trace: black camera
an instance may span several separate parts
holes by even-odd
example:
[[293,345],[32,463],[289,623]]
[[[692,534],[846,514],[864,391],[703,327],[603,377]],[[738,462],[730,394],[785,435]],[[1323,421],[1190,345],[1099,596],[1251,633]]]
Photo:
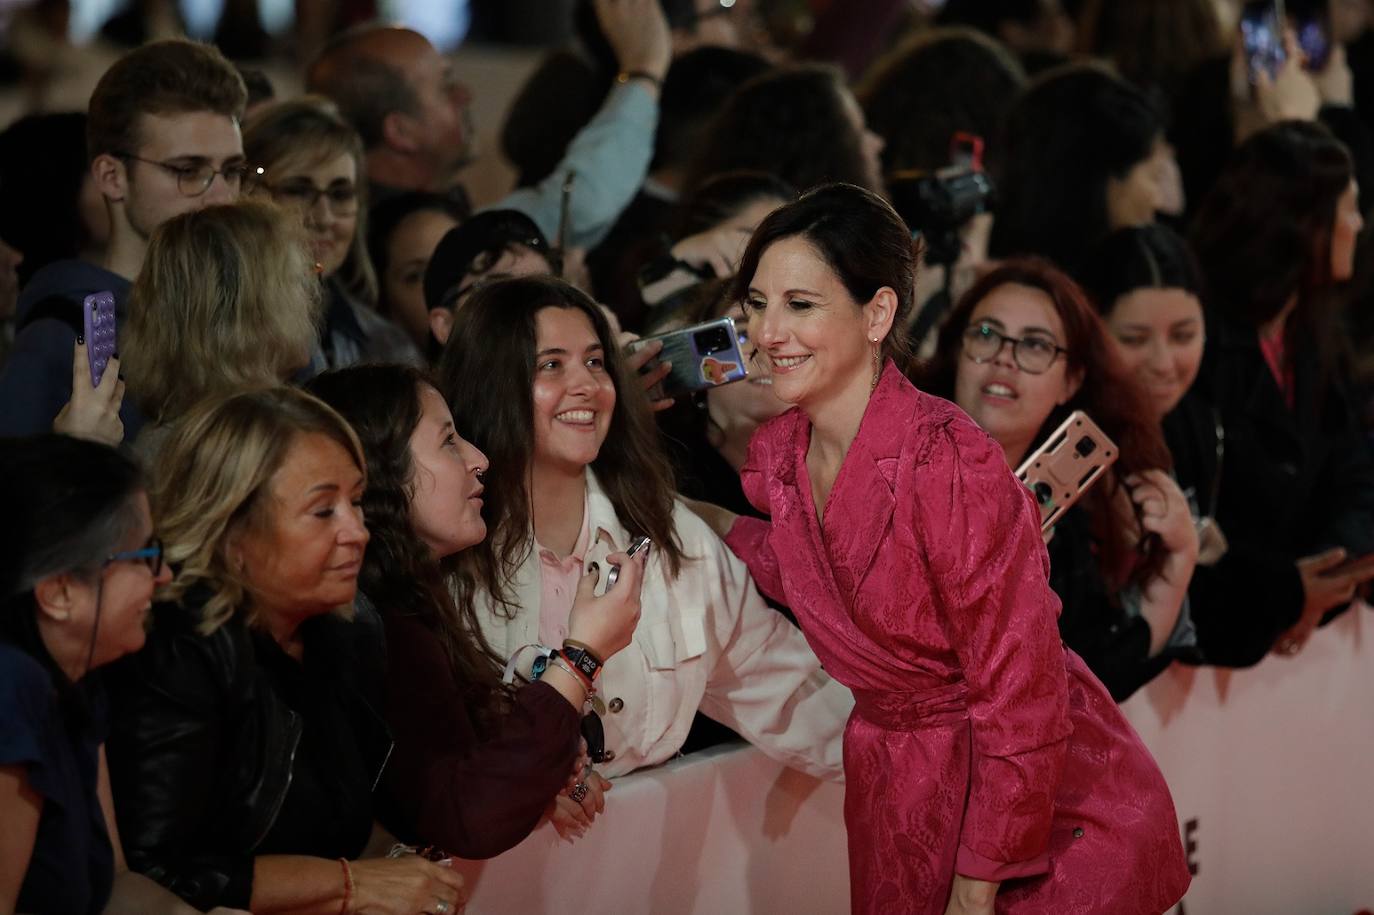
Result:
[[953,165],[935,172],[905,171],[895,173],[888,179],[888,187],[893,206],[915,235],[922,237],[925,243],[925,258],[928,263],[950,266],[958,260],[962,246],[959,230],[975,216],[991,210],[995,195],[993,181],[982,169],[967,165]]

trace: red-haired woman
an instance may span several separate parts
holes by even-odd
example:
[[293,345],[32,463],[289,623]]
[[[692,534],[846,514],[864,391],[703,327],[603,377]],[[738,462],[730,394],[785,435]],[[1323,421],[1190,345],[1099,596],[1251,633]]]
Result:
[[935,356],[924,374],[922,389],[953,400],[999,444],[1013,469],[1074,410],[1084,410],[1118,446],[1117,464],[1056,525],[1050,545],[1052,585],[1064,606],[1058,623],[1065,639],[1120,702],[1195,644],[1184,605],[1197,556],[1198,540],[1186,498],[1168,472],[1173,461],[1148,402],[1118,355],[1105,325],[1080,288],[1066,275],[1043,259],[1026,258],[1007,262],[981,279],[961,300],[942,326]]

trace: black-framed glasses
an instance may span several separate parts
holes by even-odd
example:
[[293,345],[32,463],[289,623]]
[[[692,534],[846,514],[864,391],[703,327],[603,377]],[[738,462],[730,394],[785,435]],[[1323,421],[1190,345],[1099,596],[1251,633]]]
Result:
[[200,197],[208,191],[216,175],[222,176],[227,186],[238,192],[254,170],[245,162],[234,162],[216,170],[210,162],[182,163],[148,159],[128,152],[116,152],[115,156],[157,166],[175,177],[179,193],[187,197]]
[[325,198],[327,206],[333,215],[343,217],[354,215],[359,208],[359,191],[356,185],[342,182],[332,184],[326,188],[319,188],[310,181],[303,180],[289,180],[275,185],[262,182],[262,186],[266,188],[277,202],[294,206],[306,211],[313,210],[321,198]]
[[148,546],[137,550],[114,553],[106,557],[104,564],[108,565],[116,562],[139,561],[145,563],[155,578],[162,571],[164,557],[164,549],[162,541],[154,536],[149,542]]
[[996,358],[1006,344],[1011,344],[1014,361],[1021,370],[1031,374],[1041,374],[1049,370],[1061,353],[1067,353],[1066,349],[1056,344],[1052,338],[1039,334],[1029,334],[1020,338],[1011,337],[985,321],[969,325],[963,334],[964,354],[975,363],[984,364]]

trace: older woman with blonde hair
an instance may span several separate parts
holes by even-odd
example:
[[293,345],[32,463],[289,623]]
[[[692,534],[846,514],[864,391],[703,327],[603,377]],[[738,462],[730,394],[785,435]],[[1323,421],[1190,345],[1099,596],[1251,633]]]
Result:
[[267,202],[245,201],[186,213],[163,224],[152,236],[145,264],[130,294],[130,319],[123,331],[125,357],[122,369],[130,395],[150,422],[136,441],[136,448],[150,458],[170,424],[202,399],[248,388],[276,385],[308,365],[319,322],[320,294],[302,233],[288,213]]
[[365,244],[367,233],[362,141],[354,128],[344,121],[332,103],[318,96],[307,96],[265,107],[248,119],[244,132],[244,150],[257,175],[256,190],[298,214],[305,229],[318,276],[324,284],[325,322],[314,357],[317,369],[338,368],[362,362],[396,362],[421,365],[421,355],[405,331],[377,313],[378,284]]
[[147,646],[115,683],[109,756],[116,807],[129,863],[200,909],[223,905],[260,912],[452,913],[463,905],[463,881],[449,869],[414,855],[399,859],[355,860],[387,838],[374,824],[372,793],[391,751],[391,739],[376,710],[379,643],[372,628],[355,619],[352,608],[368,535],[360,509],[366,466],[357,438],[338,413],[304,392],[280,387],[237,394],[196,406],[174,427],[163,449],[151,500],[176,578],[160,593]]

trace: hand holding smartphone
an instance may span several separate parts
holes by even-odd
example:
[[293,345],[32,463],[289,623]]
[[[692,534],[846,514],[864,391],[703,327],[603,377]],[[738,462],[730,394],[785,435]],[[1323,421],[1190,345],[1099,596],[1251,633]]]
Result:
[[1082,411],[1074,411],[1042,445],[1026,458],[1016,472],[1017,477],[1030,488],[1039,506],[1042,532],[1050,528],[1117,459],[1118,451],[1111,439]]
[[[648,549],[652,541],[646,536],[642,536],[635,539],[627,552],[627,556],[632,558],[640,552]],[[620,566],[615,564],[611,564],[607,580],[606,591],[609,591],[615,585],[619,578]]]
[[92,388],[98,388],[106,366],[117,349],[115,303],[112,292],[104,291],[86,296],[83,302],[84,337],[90,372]]
[[741,338],[733,318],[724,317],[675,331],[631,341],[625,348],[630,353],[652,340],[662,341],[662,349],[658,360],[650,362],[642,371],[649,370],[660,361],[671,362],[671,370],[660,384],[661,393],[651,392],[651,398],[675,398],[698,391],[744,379],[748,374]]
[[1240,29],[1251,82],[1256,82],[1260,73],[1265,73],[1271,81],[1275,79],[1287,58],[1284,45],[1284,29],[1286,23],[1282,0],[1249,0],[1241,10]]

